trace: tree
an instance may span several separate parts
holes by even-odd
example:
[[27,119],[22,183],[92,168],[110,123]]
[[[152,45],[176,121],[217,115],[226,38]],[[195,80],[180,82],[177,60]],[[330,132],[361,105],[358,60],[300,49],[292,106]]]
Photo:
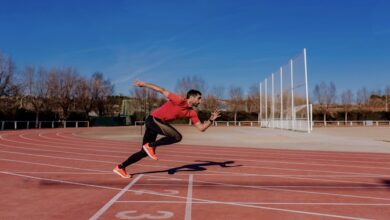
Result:
[[103,73],[97,72],[95,72],[92,76],[91,83],[92,99],[93,101],[96,105],[100,116],[105,114],[107,111],[108,105],[107,100],[108,102],[107,97],[112,95],[114,92],[114,87],[111,83],[110,80],[104,80]]
[[350,111],[352,105],[353,99],[353,94],[351,90],[349,89],[345,91],[341,94],[341,102],[342,104],[344,109],[344,113],[345,123],[347,123],[348,119],[348,114]]
[[241,110],[242,110],[244,102],[244,96],[241,87],[235,86],[231,86],[229,89],[229,98],[230,98],[229,102],[229,106],[231,111],[234,112],[234,121],[236,125],[237,117],[237,112]]
[[92,97],[91,84],[92,80],[91,79],[87,79],[83,77],[79,77],[76,82],[75,91],[75,101],[77,106],[83,111],[85,116],[84,116],[87,120],[89,117],[89,113],[92,111],[93,107],[93,101]]
[[47,77],[47,71],[42,67],[40,67],[37,72],[34,66],[26,66],[24,70],[25,82],[25,92],[26,98],[28,103],[30,103],[36,115],[35,120],[35,127],[37,128],[39,124],[39,115],[42,110],[47,103],[48,90]]
[[385,107],[387,113],[388,111],[388,106],[390,94],[390,86],[387,86],[385,89]]
[[138,109],[144,113],[144,117],[146,117],[158,103],[158,93],[153,90],[142,87],[134,87],[131,91],[131,95],[136,98],[135,99],[138,107],[140,107]]
[[246,100],[246,108],[248,112],[257,112],[257,114],[260,110],[260,105],[259,101],[260,97],[259,90],[259,85],[257,84],[255,84],[250,87]]
[[194,89],[204,93],[206,92],[207,86],[205,82],[201,77],[197,76],[193,76],[191,77],[184,77],[180,79],[177,81],[175,91],[180,95],[184,97],[185,97],[187,92],[192,89]]
[[49,90],[48,94],[50,94],[52,102],[60,109],[60,119],[65,120],[68,118],[72,103],[74,102],[76,80],[78,79],[78,74],[76,69],[71,67],[61,68],[63,69],[54,68],[50,70],[48,80]]
[[330,105],[334,103],[337,97],[336,94],[336,89],[335,84],[331,81],[328,85],[324,82],[319,83],[321,84],[316,84],[314,90],[314,95],[318,103],[323,114],[323,119],[325,123],[326,121],[327,113],[328,113]]
[[11,58],[9,58],[4,55],[3,55],[0,50],[0,97],[3,96],[11,96],[16,94],[18,90],[18,89],[14,82],[15,65]]
[[204,97],[202,103],[202,108],[206,110],[207,111],[214,111],[215,109],[219,109],[221,108],[221,104],[220,100],[224,97],[225,88],[222,86],[218,86],[214,85],[207,93]]
[[369,100],[369,94],[368,90],[364,87],[363,87],[357,91],[356,98],[356,103],[358,106],[360,110],[361,111],[363,107],[367,105]]

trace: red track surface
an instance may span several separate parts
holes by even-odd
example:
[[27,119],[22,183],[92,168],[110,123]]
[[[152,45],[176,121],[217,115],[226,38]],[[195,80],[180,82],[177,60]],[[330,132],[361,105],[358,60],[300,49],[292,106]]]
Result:
[[[127,168],[129,173],[140,173],[128,180],[119,178],[111,172],[113,167],[140,148],[139,143],[103,140],[82,137],[77,134],[84,129],[49,129],[0,132],[0,219],[184,219],[188,220],[221,219],[390,219],[390,154],[351,153],[280,150],[202,146],[173,145],[159,148],[157,152],[160,160],[154,161],[147,158],[138,163]],[[176,167],[175,174],[169,175],[166,170]]]

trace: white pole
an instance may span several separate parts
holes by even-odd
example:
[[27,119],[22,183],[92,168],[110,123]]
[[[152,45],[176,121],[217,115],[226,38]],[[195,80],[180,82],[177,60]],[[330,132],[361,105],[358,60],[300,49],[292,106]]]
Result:
[[258,118],[260,128],[261,127],[261,123],[262,111],[262,96],[261,98],[262,94],[262,90],[261,92],[262,88],[262,84],[260,81],[259,86],[259,114]]
[[275,101],[274,94],[275,96],[274,91],[274,75],[272,72],[272,79],[271,77],[272,83],[271,91],[272,97],[272,109],[271,107],[272,111],[271,110],[272,117],[271,115],[272,119],[272,128],[274,128],[275,114],[274,115],[275,111]]
[[291,81],[290,79],[291,85],[291,123],[292,127],[291,127],[293,131],[295,128],[295,120],[294,103],[294,85],[293,80],[294,82],[293,77],[293,62],[291,58],[290,62],[290,66],[291,70],[290,68]]
[[280,109],[280,126],[282,130],[284,128],[283,123],[283,70],[281,66],[280,69],[280,100],[281,104]]
[[304,55],[304,64],[305,80],[306,97],[307,113],[307,123],[308,133],[310,133],[311,132],[310,127],[310,122],[309,109],[309,105],[308,88],[308,84],[307,67],[307,60],[306,49],[305,47],[303,51]]
[[268,88],[268,82],[266,78],[265,81],[265,118],[267,125],[268,128],[268,90],[267,92]]

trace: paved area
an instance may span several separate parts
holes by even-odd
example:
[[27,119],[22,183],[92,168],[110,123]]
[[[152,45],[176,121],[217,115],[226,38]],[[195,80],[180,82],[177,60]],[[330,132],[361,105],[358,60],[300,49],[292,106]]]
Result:
[[[275,129],[252,127],[212,127],[205,132],[200,132],[195,128],[191,126],[181,125],[174,126],[184,135],[181,144],[196,145],[221,146],[238,147],[242,146],[256,148],[290,149],[309,150],[334,151],[361,152],[390,153],[390,127],[376,127],[322,128],[315,128],[311,134]],[[135,127],[109,128],[103,132],[98,129],[87,131],[80,134],[86,136],[92,136],[104,139],[113,140],[117,140],[140,141],[142,137],[141,134],[141,126]]]

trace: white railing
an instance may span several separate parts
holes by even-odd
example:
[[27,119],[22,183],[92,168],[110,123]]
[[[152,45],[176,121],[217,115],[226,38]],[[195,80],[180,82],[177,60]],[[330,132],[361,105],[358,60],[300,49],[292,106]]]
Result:
[[[234,126],[245,126],[256,127],[260,127],[260,126],[262,122],[256,121],[214,121],[213,124],[213,126],[227,126],[225,127]],[[136,121],[134,126],[142,126],[146,123],[143,121]],[[187,123],[183,124],[181,125],[188,125]]]
[[0,130],[11,129],[18,130],[16,129],[20,129],[41,128],[57,128],[64,127],[62,128],[73,127],[77,128],[80,127],[89,127],[89,121],[38,121],[37,127],[35,121],[0,121]]
[[390,121],[382,120],[362,120],[358,121],[354,120],[356,121],[313,121],[313,126],[316,127],[347,127],[366,126],[374,126],[378,127],[381,126],[390,127]]

